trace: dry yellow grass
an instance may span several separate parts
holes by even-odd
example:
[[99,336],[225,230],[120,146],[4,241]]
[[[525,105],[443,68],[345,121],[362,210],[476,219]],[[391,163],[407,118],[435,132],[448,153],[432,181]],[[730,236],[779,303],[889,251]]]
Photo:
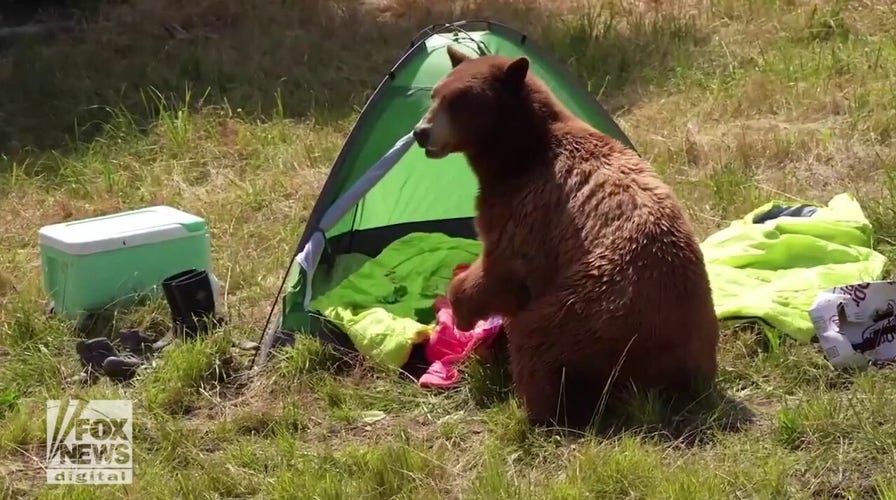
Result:
[[[613,114],[636,145],[680,194],[703,237],[773,197],[824,202],[839,191],[855,193],[873,224],[879,250],[893,257],[896,99],[896,11],[889,0],[837,2],[794,0],[731,1],[499,1],[429,2],[410,0],[239,2],[235,0],[134,0],[104,7],[87,21],[87,32],[48,40],[22,41],[0,52],[0,327],[0,495],[13,498],[181,497],[402,498],[843,498],[894,497],[895,375],[886,370],[850,375],[835,373],[812,347],[786,342],[771,352],[750,329],[726,330],[723,341],[721,385],[756,413],[756,421],[738,433],[726,428],[724,415],[707,423],[699,443],[684,443],[641,432],[563,440],[526,428],[517,404],[473,365],[465,386],[451,395],[422,391],[397,376],[366,367],[347,373],[331,370],[332,355],[313,341],[301,341],[254,381],[238,375],[246,360],[236,355],[236,375],[223,381],[213,375],[229,352],[217,337],[172,351],[165,365],[126,389],[108,383],[82,390],[65,382],[78,371],[69,328],[42,315],[36,229],[45,224],[157,203],[171,204],[206,217],[211,226],[215,267],[225,282],[231,324],[222,336],[254,336],[264,319],[307,212],[364,99],[419,28],[454,18],[492,17],[525,29],[571,67]],[[137,481],[131,488],[46,488],[35,459],[43,454],[43,399],[58,395],[132,397],[138,402]],[[156,303],[119,320],[120,324],[164,328],[165,307]],[[647,402],[635,413],[650,424],[661,410]],[[384,411],[386,418],[368,425],[360,417],[368,410]]]

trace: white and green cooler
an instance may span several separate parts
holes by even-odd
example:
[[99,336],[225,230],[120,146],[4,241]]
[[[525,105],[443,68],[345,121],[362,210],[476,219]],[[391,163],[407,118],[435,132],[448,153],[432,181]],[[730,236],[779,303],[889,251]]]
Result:
[[109,308],[132,305],[139,296],[158,292],[165,278],[187,269],[207,270],[212,275],[210,243],[206,222],[200,217],[166,206],[155,206],[137,210],[88,219],[45,226],[39,232],[44,291],[52,299],[54,312],[70,319],[80,319],[86,314]]

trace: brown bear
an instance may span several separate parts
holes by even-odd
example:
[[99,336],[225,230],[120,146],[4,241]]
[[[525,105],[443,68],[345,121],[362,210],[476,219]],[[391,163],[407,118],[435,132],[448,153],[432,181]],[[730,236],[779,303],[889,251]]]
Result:
[[430,108],[414,129],[413,137],[429,158],[441,158],[456,151],[465,155],[478,180],[475,227],[484,249],[478,259],[450,283],[448,295],[460,329],[466,329],[493,313],[504,315],[513,383],[532,424],[588,426],[604,393],[618,387],[658,390],[667,394],[693,394],[693,388],[711,386],[716,376],[719,329],[701,250],[689,220],[673,192],[638,154],[576,117],[559,102],[542,81],[529,71],[529,59],[490,55],[473,58],[451,47],[447,48],[453,70],[433,88]]

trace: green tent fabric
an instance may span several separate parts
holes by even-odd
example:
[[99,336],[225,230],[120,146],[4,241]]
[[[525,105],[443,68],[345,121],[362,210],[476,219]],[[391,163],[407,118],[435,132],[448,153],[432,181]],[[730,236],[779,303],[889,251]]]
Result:
[[726,228],[708,237],[701,245],[711,282],[716,313],[720,320],[760,320],[799,341],[809,341],[815,333],[807,312],[819,291],[836,286],[880,279],[887,262],[886,257],[872,249],[872,228],[855,198],[845,193],[833,197],[827,205],[818,207],[809,217],[782,216],[755,224],[756,218],[774,208],[786,204],[771,202],[757,208]]
[[374,258],[391,243],[410,233],[442,233],[452,237],[476,239],[473,221],[478,183],[463,155],[457,154],[436,160],[427,158],[423,150],[414,144],[411,132],[430,104],[430,91],[452,68],[445,48],[452,46],[473,56],[492,55],[529,58],[531,72],[544,80],[561,102],[575,115],[634,151],[635,147],[611,116],[567,67],[523,32],[489,19],[476,19],[429,26],[421,31],[391,68],[384,68],[383,78],[363,108],[336,158],[299,238],[264,327],[265,332],[256,359],[256,365],[264,360],[276,337],[305,333],[323,338],[331,336],[332,328],[310,304],[327,292],[338,278],[356,271],[365,260],[360,257]]
[[445,294],[454,269],[458,264],[474,262],[482,246],[477,240],[450,237],[440,233],[412,233],[393,242],[376,257],[367,261],[356,271],[335,285],[328,291],[311,302],[311,306],[345,331],[358,351],[365,356],[398,368],[408,360],[413,344],[427,339],[435,320],[434,302],[437,297]]

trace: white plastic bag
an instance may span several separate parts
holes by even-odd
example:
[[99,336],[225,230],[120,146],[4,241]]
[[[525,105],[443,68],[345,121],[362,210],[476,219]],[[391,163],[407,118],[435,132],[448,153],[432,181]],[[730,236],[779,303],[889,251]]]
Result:
[[891,361],[896,359],[896,281],[873,281],[841,286],[825,290],[819,293],[809,311],[821,347],[826,357],[832,365],[839,368],[861,366],[867,365],[871,361]]

